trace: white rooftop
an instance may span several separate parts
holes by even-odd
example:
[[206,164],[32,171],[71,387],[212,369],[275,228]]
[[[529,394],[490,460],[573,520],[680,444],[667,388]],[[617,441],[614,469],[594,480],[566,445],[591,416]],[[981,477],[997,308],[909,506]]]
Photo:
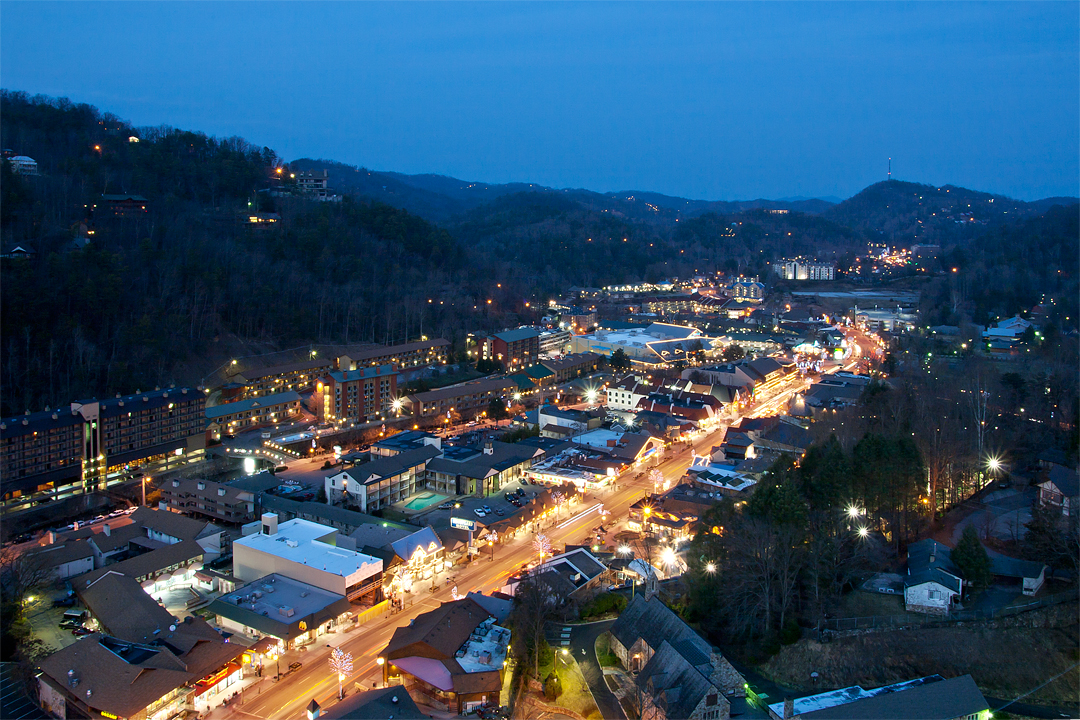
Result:
[[356,551],[337,547],[321,539],[336,535],[336,528],[297,518],[280,524],[273,535],[258,533],[239,538],[232,544],[245,547],[347,578],[355,576],[367,577],[382,571],[382,560]]
[[510,630],[494,624],[493,618],[479,626],[464,646],[465,654],[460,657],[455,657],[458,663],[466,673],[481,672],[501,669],[505,663],[510,637]]
[[625,432],[616,432],[609,429],[598,428],[575,437],[571,440],[576,444],[605,449],[609,447],[608,440],[620,441]]

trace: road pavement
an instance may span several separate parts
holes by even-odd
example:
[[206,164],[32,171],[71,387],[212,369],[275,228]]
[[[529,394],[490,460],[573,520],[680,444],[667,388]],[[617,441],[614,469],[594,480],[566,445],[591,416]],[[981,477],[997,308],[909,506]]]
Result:
[[606,720],[625,720],[625,714],[618,700],[608,687],[595,653],[595,642],[599,636],[610,629],[615,620],[607,620],[585,624],[571,625],[571,632],[569,650],[579,666],[602,716]]

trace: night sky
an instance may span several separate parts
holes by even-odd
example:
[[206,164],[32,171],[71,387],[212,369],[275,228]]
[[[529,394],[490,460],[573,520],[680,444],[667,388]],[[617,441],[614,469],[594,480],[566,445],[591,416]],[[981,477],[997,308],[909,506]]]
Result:
[[748,4],[641,4],[85,3],[1,2],[0,7],[0,87],[85,101],[140,126],[165,124],[270,146],[286,159],[311,157],[409,173],[437,173],[490,182],[522,181],[603,191],[646,190],[709,200],[851,195],[885,177],[890,155],[895,178],[937,184],[950,183],[1025,199],[1080,194],[1080,3]]

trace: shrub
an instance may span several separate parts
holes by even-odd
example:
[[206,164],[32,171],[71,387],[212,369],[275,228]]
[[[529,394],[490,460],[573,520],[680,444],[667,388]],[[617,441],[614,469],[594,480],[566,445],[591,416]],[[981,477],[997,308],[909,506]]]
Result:
[[557,674],[553,670],[547,677],[544,682],[544,695],[547,700],[554,701],[562,693],[561,682]]
[[610,593],[602,593],[595,597],[581,609],[580,615],[583,619],[597,616],[612,612],[618,613],[625,609],[627,605],[627,599],[623,596]]

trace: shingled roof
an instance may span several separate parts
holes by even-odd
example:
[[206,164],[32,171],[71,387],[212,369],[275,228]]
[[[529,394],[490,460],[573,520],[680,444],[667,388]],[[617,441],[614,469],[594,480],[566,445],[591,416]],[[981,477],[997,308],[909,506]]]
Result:
[[625,647],[630,648],[640,637],[654,651],[666,642],[679,652],[690,665],[696,668],[710,665],[712,649],[708,642],[696,633],[657,597],[646,600],[639,594],[620,615],[611,628],[612,635]]
[[[636,679],[637,686],[651,696],[655,705],[663,708],[665,717],[669,720],[689,718],[700,702],[709,695],[715,696],[717,706],[726,705],[730,707],[729,702],[701,671],[690,664],[676,648],[665,640],[649,660]],[[725,718],[729,713],[722,710],[720,716]]]

